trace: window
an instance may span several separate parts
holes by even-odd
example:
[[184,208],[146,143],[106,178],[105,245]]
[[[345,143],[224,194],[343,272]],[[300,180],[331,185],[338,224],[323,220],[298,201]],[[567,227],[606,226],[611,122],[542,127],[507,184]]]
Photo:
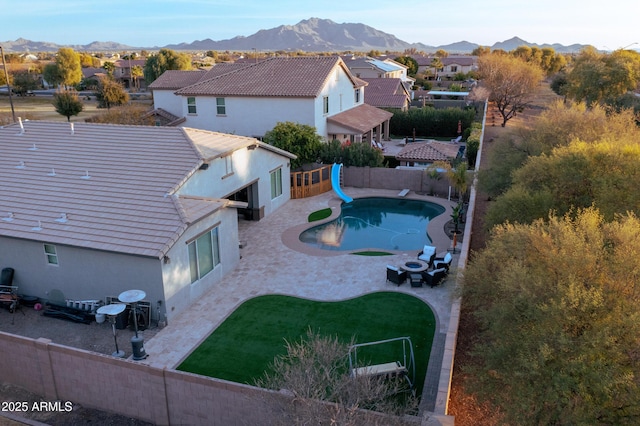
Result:
[[225,98],[216,98],[217,114],[218,115],[226,115],[226,109],[225,102]]
[[451,66],[451,72],[457,72],[457,66]]
[[188,113],[191,114],[196,114],[196,98],[194,97],[188,97],[187,99]]
[[324,96],[323,99],[323,114],[328,114],[329,112],[329,100],[328,96]]
[[229,156],[224,157],[225,163],[225,175],[223,176],[227,176],[230,175],[234,173],[233,168],[233,166],[232,155],[227,155]]
[[270,173],[271,191],[271,199],[274,199],[282,194],[282,169],[278,168]]
[[355,102],[356,104],[360,103],[360,95],[361,93],[359,88],[355,90]]
[[44,251],[47,261],[48,264],[58,266],[58,258],[55,245],[49,244],[44,244]]
[[188,244],[188,250],[190,267],[191,283],[195,282],[203,277],[213,270],[215,266],[220,263],[219,252],[218,226],[206,232]]

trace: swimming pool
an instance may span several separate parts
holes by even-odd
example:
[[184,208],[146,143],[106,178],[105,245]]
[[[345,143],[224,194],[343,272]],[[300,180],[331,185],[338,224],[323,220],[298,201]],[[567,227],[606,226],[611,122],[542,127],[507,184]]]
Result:
[[427,232],[427,225],[431,219],[441,214],[445,211],[444,207],[434,203],[417,200],[377,197],[356,199],[350,203],[343,203],[340,216],[333,221],[313,227],[301,233],[299,238],[303,243],[323,249],[348,251],[367,248],[372,249],[405,251],[410,250],[418,250],[430,242]]

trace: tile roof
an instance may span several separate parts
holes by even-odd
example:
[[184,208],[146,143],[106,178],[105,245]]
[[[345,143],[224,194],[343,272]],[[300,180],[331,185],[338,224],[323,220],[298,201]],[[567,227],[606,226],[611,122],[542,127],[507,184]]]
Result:
[[440,161],[450,161],[458,156],[459,144],[448,143],[444,142],[432,141],[430,142],[414,142],[406,144],[396,155],[396,159],[407,161],[429,162]]
[[[257,140],[185,128],[110,125],[87,123],[71,123],[35,121],[26,121],[23,133],[17,124],[0,128],[0,236],[161,258],[192,221],[220,208],[222,201],[171,196],[204,161]],[[64,213],[66,221],[59,220]],[[213,147],[220,144],[218,151]]]
[[401,79],[393,78],[379,78],[369,79],[365,78],[364,80],[367,84],[364,94],[364,102],[375,107],[388,108],[402,108],[406,106],[410,100],[404,89]]
[[374,127],[389,119],[394,115],[391,112],[385,111],[367,104],[363,104],[358,106],[334,115],[327,118],[327,122],[339,125],[362,133],[366,133]]
[[174,70],[167,70],[162,74],[147,87],[151,90],[155,89],[172,90],[176,90],[195,83],[201,79],[207,72],[203,70],[188,71]]
[[[192,96],[199,95],[222,96],[282,97],[317,97],[336,67],[341,66],[351,76],[343,61],[338,56],[323,56],[321,57],[275,57],[253,63],[224,74],[209,79],[203,80],[177,91],[178,95]],[[358,85],[354,81],[354,86]]]

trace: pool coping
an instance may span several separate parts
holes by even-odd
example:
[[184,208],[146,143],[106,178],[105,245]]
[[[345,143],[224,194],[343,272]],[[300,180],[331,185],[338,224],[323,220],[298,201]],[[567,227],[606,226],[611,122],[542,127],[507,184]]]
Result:
[[[324,257],[345,255],[370,251],[381,251],[393,254],[413,254],[420,250],[389,250],[376,247],[365,247],[354,250],[329,250],[315,247],[300,241],[299,237],[301,233],[309,229],[332,221],[339,217],[341,213],[342,200],[334,197],[328,201],[331,215],[321,220],[299,224],[286,229],[281,235],[282,243],[288,248],[310,256]],[[436,197],[413,193],[410,193],[404,197],[380,195],[355,196],[353,200],[363,198],[386,198],[402,200],[411,199],[409,200],[425,201],[442,206],[446,210],[430,220],[427,226],[427,234],[433,245],[437,247],[438,255],[449,249],[450,240],[444,232],[444,226],[450,219],[454,202]],[[443,249],[446,244],[447,248]]]

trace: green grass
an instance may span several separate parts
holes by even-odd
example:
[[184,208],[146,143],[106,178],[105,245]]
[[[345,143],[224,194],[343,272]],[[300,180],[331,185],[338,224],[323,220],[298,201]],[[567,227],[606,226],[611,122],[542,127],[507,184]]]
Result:
[[[349,342],[352,336],[356,336],[356,344],[405,336],[411,337],[415,354],[417,395],[421,393],[435,329],[435,317],[429,306],[413,296],[394,292],[378,292],[342,302],[318,302],[286,296],[276,295],[262,296],[247,301],[240,306],[179,366],[179,370],[251,385],[267,371],[275,356],[285,353],[284,340],[297,341],[304,337],[309,328],[324,335],[337,336],[344,342]],[[359,360],[366,359],[372,363],[402,361],[402,346],[390,345],[373,346],[365,353],[359,352]]]
[[385,256],[392,255],[392,253],[381,251],[363,251],[361,252],[356,252],[352,253],[353,255],[370,256]]
[[327,209],[322,209],[314,212],[309,215],[308,218],[308,222],[312,222],[324,219],[330,216],[332,212],[333,211],[329,208],[325,208]]

